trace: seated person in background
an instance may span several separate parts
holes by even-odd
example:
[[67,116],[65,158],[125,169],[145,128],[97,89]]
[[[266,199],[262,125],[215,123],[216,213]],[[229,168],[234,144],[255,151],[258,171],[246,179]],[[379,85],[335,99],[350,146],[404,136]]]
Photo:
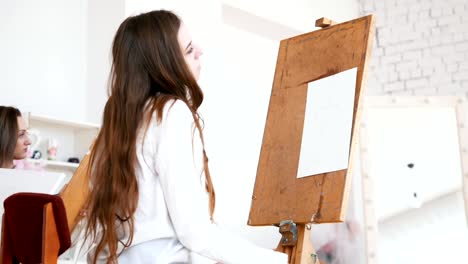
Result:
[[5,106],[0,106],[0,168],[14,168],[15,166],[13,161],[27,158],[28,148],[31,142],[27,134],[26,124],[20,112],[17,108]]

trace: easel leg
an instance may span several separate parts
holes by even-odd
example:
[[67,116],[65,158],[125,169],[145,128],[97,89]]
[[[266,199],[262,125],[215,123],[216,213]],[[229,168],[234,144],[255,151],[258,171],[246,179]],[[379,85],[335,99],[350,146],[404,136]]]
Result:
[[280,242],[276,250],[284,253],[288,254],[288,264],[320,264],[319,260],[316,254],[312,244],[310,240],[310,233],[311,235],[310,225],[302,224],[297,224],[297,242],[295,246],[284,246],[280,240]]
[[296,248],[296,263],[305,264],[320,264],[317,256],[310,239],[311,229],[311,225],[300,224],[298,227],[298,242]]

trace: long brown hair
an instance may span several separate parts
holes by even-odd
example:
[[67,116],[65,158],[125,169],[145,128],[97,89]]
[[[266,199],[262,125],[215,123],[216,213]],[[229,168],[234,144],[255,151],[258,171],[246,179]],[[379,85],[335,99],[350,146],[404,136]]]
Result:
[[18,137],[18,132],[19,130],[17,118],[21,116],[21,112],[17,108],[6,106],[0,106],[0,168],[6,165],[14,159],[14,153]]
[[[99,253],[107,247],[109,251],[108,262],[115,261],[118,256],[118,242],[127,247],[132,243],[134,228],[134,216],[138,203],[138,184],[135,172],[137,135],[139,130],[145,127],[151,117],[145,107],[149,102],[150,113],[157,112],[157,121],[161,122],[165,104],[175,99],[185,102],[191,111],[202,141],[203,135],[197,110],[203,100],[203,93],[185,61],[178,40],[178,32],[182,21],[172,12],[161,10],[150,12],[127,18],[119,27],[113,41],[109,97],[104,109],[102,126],[91,151],[89,171],[92,189],[88,203],[88,221],[86,229],[86,237],[91,236],[97,245],[93,260],[95,264]],[[215,205],[215,195],[208,167],[208,160],[203,149],[206,189],[209,194],[209,210],[212,218]],[[123,226],[129,233],[129,241],[119,241],[116,228]]]

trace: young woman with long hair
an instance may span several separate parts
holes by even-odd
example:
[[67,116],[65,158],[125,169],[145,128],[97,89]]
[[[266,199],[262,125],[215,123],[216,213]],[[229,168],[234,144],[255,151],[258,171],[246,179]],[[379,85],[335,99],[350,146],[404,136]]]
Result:
[[104,110],[102,127],[91,151],[90,158],[91,192],[88,203],[86,235],[96,246],[88,257],[90,262],[123,263],[287,263],[287,255],[261,248],[247,241],[221,229],[212,221],[215,207],[215,194],[208,167],[208,160],[205,152],[201,122],[197,111],[203,100],[203,94],[197,82],[200,70],[200,48],[191,41],[191,36],[183,22],[172,12],[161,10],[150,12],[127,18],[120,26],[114,38],[112,50],[112,67],[109,97]]

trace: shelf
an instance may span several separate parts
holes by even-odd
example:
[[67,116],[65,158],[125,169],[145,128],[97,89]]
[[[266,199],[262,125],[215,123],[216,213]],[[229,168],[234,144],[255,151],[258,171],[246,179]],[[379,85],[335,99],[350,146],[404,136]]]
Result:
[[76,129],[92,129],[99,130],[100,126],[96,124],[85,122],[81,122],[65,120],[56,119],[56,118],[29,113],[29,122],[37,122],[46,123],[52,125],[62,126],[69,127]]
[[[28,125],[32,135],[34,131],[36,143],[30,148],[34,151],[38,150],[42,155],[41,159],[26,159],[29,164],[42,167],[46,170],[63,172],[70,178],[78,167],[80,163],[71,163],[66,161],[72,157],[81,159],[89,150],[89,148],[99,132],[100,126],[96,124],[85,122],[78,122],[74,120],[61,119],[43,115],[37,115],[34,113],[30,112],[25,115],[25,119],[29,121]],[[51,140],[57,142],[56,160],[48,160],[48,150]]]
[[80,163],[73,163],[60,161],[56,161],[41,159],[27,159],[28,162],[36,164],[42,164],[46,166],[60,167],[65,168],[70,168],[74,169],[78,168],[79,164]]

